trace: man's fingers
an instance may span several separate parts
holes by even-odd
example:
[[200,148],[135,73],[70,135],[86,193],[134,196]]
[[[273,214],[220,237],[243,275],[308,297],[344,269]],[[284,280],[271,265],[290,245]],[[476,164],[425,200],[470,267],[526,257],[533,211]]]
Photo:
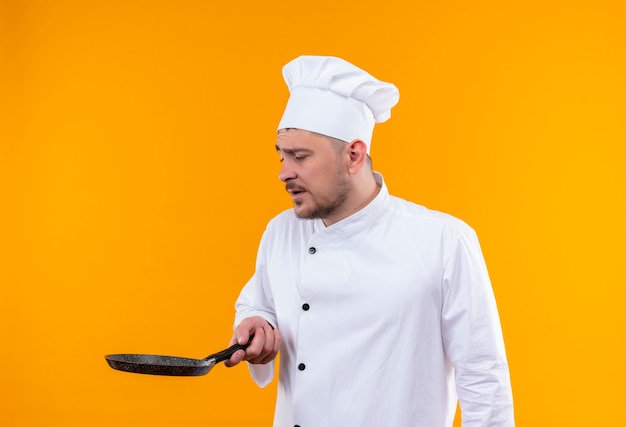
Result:
[[246,360],[247,360],[253,363],[257,363],[256,360],[261,354],[262,356],[264,346],[267,339],[265,332],[262,328],[257,328],[255,332],[254,337],[251,343],[246,350]]
[[241,345],[243,345],[247,344],[250,339],[250,335],[248,331],[244,330],[241,330],[238,335],[237,338],[237,343]]
[[278,353],[280,349],[281,343],[281,336],[278,330],[274,329],[273,332],[273,345],[269,352],[264,359],[263,359],[258,363],[264,364],[268,363],[275,358]]
[[280,335],[277,330],[274,329],[268,324],[263,327],[256,330],[255,335],[255,340],[257,335],[264,338],[262,342],[260,340],[258,344],[259,345],[246,352],[246,358],[250,363],[259,364],[264,364],[274,359],[280,348]]
[[224,361],[227,367],[232,367],[245,360],[253,364],[264,364],[269,362],[275,358],[280,348],[281,338],[279,332],[271,325],[261,317],[256,316],[244,320],[237,328],[231,339],[229,346],[235,344],[244,345],[250,342],[245,351],[241,350],[234,353],[228,361]]
[[232,367],[238,364],[245,359],[245,351],[241,350],[238,350],[233,354],[229,360],[224,361],[225,366],[230,367]]

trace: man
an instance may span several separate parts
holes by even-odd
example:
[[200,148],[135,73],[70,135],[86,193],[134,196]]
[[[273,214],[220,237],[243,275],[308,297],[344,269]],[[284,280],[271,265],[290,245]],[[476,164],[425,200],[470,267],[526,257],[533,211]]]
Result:
[[458,397],[464,426],[514,426],[509,373],[498,314],[485,263],[474,231],[461,221],[390,195],[381,175],[372,170],[369,152],[374,124],[387,120],[400,95],[394,85],[380,81],[340,58],[304,56],[291,61],[282,70],[291,95],[278,128],[276,147],[282,164],[279,176],[293,200],[294,208],[277,215],[268,225],[259,246],[255,274],[242,290],[236,305],[235,331],[231,343],[245,343],[254,336],[249,348],[236,352],[226,364],[231,367],[246,359],[255,382],[264,387],[274,376],[274,360],[280,350],[280,371],[274,426],[329,427],[451,427]]

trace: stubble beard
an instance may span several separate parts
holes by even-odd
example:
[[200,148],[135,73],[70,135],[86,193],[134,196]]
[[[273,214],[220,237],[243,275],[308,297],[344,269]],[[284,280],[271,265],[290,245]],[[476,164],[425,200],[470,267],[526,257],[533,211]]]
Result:
[[309,193],[311,206],[307,209],[302,201],[298,201],[294,202],[294,210],[298,218],[305,219],[322,219],[329,218],[343,207],[348,197],[351,187],[351,183],[347,176],[338,175],[336,183],[335,190],[329,197],[320,199],[316,198],[313,194]]

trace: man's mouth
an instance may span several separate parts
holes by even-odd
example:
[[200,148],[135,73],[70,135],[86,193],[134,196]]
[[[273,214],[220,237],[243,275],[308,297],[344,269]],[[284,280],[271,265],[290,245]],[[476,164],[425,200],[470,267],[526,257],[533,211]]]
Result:
[[298,186],[297,185],[288,183],[286,186],[286,191],[293,197],[295,197],[307,191],[302,187]]

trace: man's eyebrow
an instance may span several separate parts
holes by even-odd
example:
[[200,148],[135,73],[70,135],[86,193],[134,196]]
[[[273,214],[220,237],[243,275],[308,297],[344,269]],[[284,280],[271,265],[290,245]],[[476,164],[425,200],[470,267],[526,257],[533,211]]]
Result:
[[299,147],[293,148],[280,148],[277,144],[275,147],[277,152],[283,152],[288,154],[301,153],[309,153],[313,151],[309,149],[301,147],[300,149]]

